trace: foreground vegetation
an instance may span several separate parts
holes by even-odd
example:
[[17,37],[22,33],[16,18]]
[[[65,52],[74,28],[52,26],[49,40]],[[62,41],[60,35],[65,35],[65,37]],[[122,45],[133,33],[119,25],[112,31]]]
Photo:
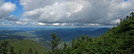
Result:
[[[18,45],[17,44],[18,42],[16,42],[16,44],[11,46],[7,44],[9,43],[6,41],[3,42],[0,47],[0,53],[7,54],[134,54],[134,14],[133,12],[129,15],[131,16],[126,16],[126,19],[119,19],[121,20],[119,24],[117,22],[117,27],[114,26],[111,30],[110,28],[109,31],[105,34],[99,37],[95,37],[89,38],[89,36],[82,35],[81,37],[77,36],[77,39],[72,38],[72,43],[70,44],[66,44],[66,42],[64,42],[64,46],[63,48],[59,48],[58,45],[61,43],[60,38],[57,38],[57,35],[54,33],[51,34],[52,39],[53,39],[50,44],[51,44],[51,48],[52,50],[48,51],[50,52],[43,50],[39,50],[42,48],[40,47],[35,47],[39,45],[35,44],[33,44],[34,43],[27,40],[25,40],[21,42],[20,41]],[[20,48],[25,48],[21,50],[18,50]],[[25,45],[25,47],[20,47],[24,45]],[[31,43],[32,45],[31,45],[27,43]],[[39,49],[34,49],[34,48],[38,48]],[[16,48],[17,50],[15,50]],[[32,46],[34,47],[31,47]],[[32,48],[29,48],[30,47]],[[41,53],[42,52],[44,53]]]
[[[64,44],[64,48],[62,49],[58,49],[57,46],[56,48],[57,44],[53,45],[55,44],[53,43],[58,43],[60,42],[58,38],[53,34],[55,33],[52,33],[54,38],[53,39],[52,43],[51,41],[52,45],[52,46],[51,46],[53,50],[51,53],[52,54],[134,54],[134,14],[133,12],[129,15],[131,16],[126,16],[126,19],[120,19],[120,24],[117,23],[117,27],[114,26],[111,30],[110,28],[109,31],[105,34],[99,37],[96,37],[90,38],[87,36],[82,35],[81,37],[78,37],[78,35],[76,41],[73,37],[72,42],[70,45],[67,45],[65,42]],[[54,46],[56,47],[53,48],[53,47]]]
[[8,40],[3,41],[5,40],[0,40],[1,45],[0,46],[0,54],[44,54],[48,52],[49,51],[45,48],[31,41],[27,40],[23,40],[21,41],[17,39],[6,39]]

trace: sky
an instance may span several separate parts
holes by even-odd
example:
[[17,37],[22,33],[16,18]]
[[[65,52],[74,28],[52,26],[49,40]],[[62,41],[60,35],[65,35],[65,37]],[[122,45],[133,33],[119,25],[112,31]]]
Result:
[[0,0],[0,27],[5,26],[51,26],[55,27],[56,26],[65,27],[69,26],[70,27],[110,27],[114,26],[121,21],[119,20],[122,19],[126,17],[128,15],[130,15],[130,12],[134,11],[134,0]]

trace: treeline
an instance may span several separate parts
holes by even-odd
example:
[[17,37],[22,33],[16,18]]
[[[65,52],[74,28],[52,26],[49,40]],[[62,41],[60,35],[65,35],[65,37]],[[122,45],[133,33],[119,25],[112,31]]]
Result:
[[50,54],[134,54],[134,12],[130,13],[130,16],[126,16],[126,18],[124,19],[120,19],[120,23],[117,23],[117,27],[114,26],[111,30],[110,28],[109,31],[105,34],[99,37],[96,37],[90,38],[87,36],[82,35],[81,37],[78,37],[78,35],[76,41],[73,37],[72,39],[72,43],[68,45],[64,42],[64,48],[62,49],[60,49],[56,46],[61,43],[60,38],[57,38],[56,34],[52,33],[52,36],[51,34],[53,41],[51,41],[51,45],[52,51],[51,50]]

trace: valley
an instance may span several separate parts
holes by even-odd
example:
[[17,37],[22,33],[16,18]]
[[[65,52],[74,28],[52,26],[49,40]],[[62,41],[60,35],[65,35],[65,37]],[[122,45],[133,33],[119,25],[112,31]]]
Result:
[[[97,37],[106,33],[109,29],[110,28],[57,28],[53,29],[43,28],[31,28],[27,27],[29,28],[25,27],[27,28],[20,28],[19,30],[17,26],[17,28],[15,27],[16,28],[12,27],[8,27],[8,29],[3,29],[3,27],[0,27],[1,31],[0,29],[0,40],[12,39],[16,39],[14,38],[21,40],[29,40],[34,42],[40,45],[41,46],[46,47],[44,48],[50,49],[50,44],[49,44],[52,39],[50,35],[52,32],[56,33],[58,38],[59,36],[61,39],[61,41],[65,42],[64,41],[68,43],[68,44],[71,43],[72,38],[73,36],[76,40],[77,36],[81,37],[79,36],[83,35],[88,35],[90,37]],[[63,47],[63,43],[59,45],[61,46],[62,47]]]

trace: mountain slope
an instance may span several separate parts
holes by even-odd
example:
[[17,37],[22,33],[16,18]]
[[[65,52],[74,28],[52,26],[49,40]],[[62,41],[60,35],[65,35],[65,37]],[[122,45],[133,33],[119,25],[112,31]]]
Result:
[[109,31],[103,35],[99,37],[96,37],[90,38],[87,36],[77,37],[77,39],[76,40],[72,39],[71,47],[69,44],[70,47],[65,47],[61,50],[54,52],[51,53],[59,53],[64,54],[62,53],[71,54],[134,54],[134,14],[132,11],[131,15],[126,17],[126,19],[121,19],[120,24],[116,24],[119,26],[115,27],[115,26],[111,29],[109,29]]
[[[11,46],[15,48],[14,49],[15,53],[19,53],[20,50],[22,54],[25,54],[23,53],[28,52],[29,49],[31,48],[33,52],[33,53],[38,52],[39,54],[43,54],[48,52],[48,50],[41,46],[31,41],[27,40],[23,40],[21,41],[17,39],[10,39],[6,40],[8,41],[11,48]],[[3,42],[5,40],[0,40],[0,42]]]

